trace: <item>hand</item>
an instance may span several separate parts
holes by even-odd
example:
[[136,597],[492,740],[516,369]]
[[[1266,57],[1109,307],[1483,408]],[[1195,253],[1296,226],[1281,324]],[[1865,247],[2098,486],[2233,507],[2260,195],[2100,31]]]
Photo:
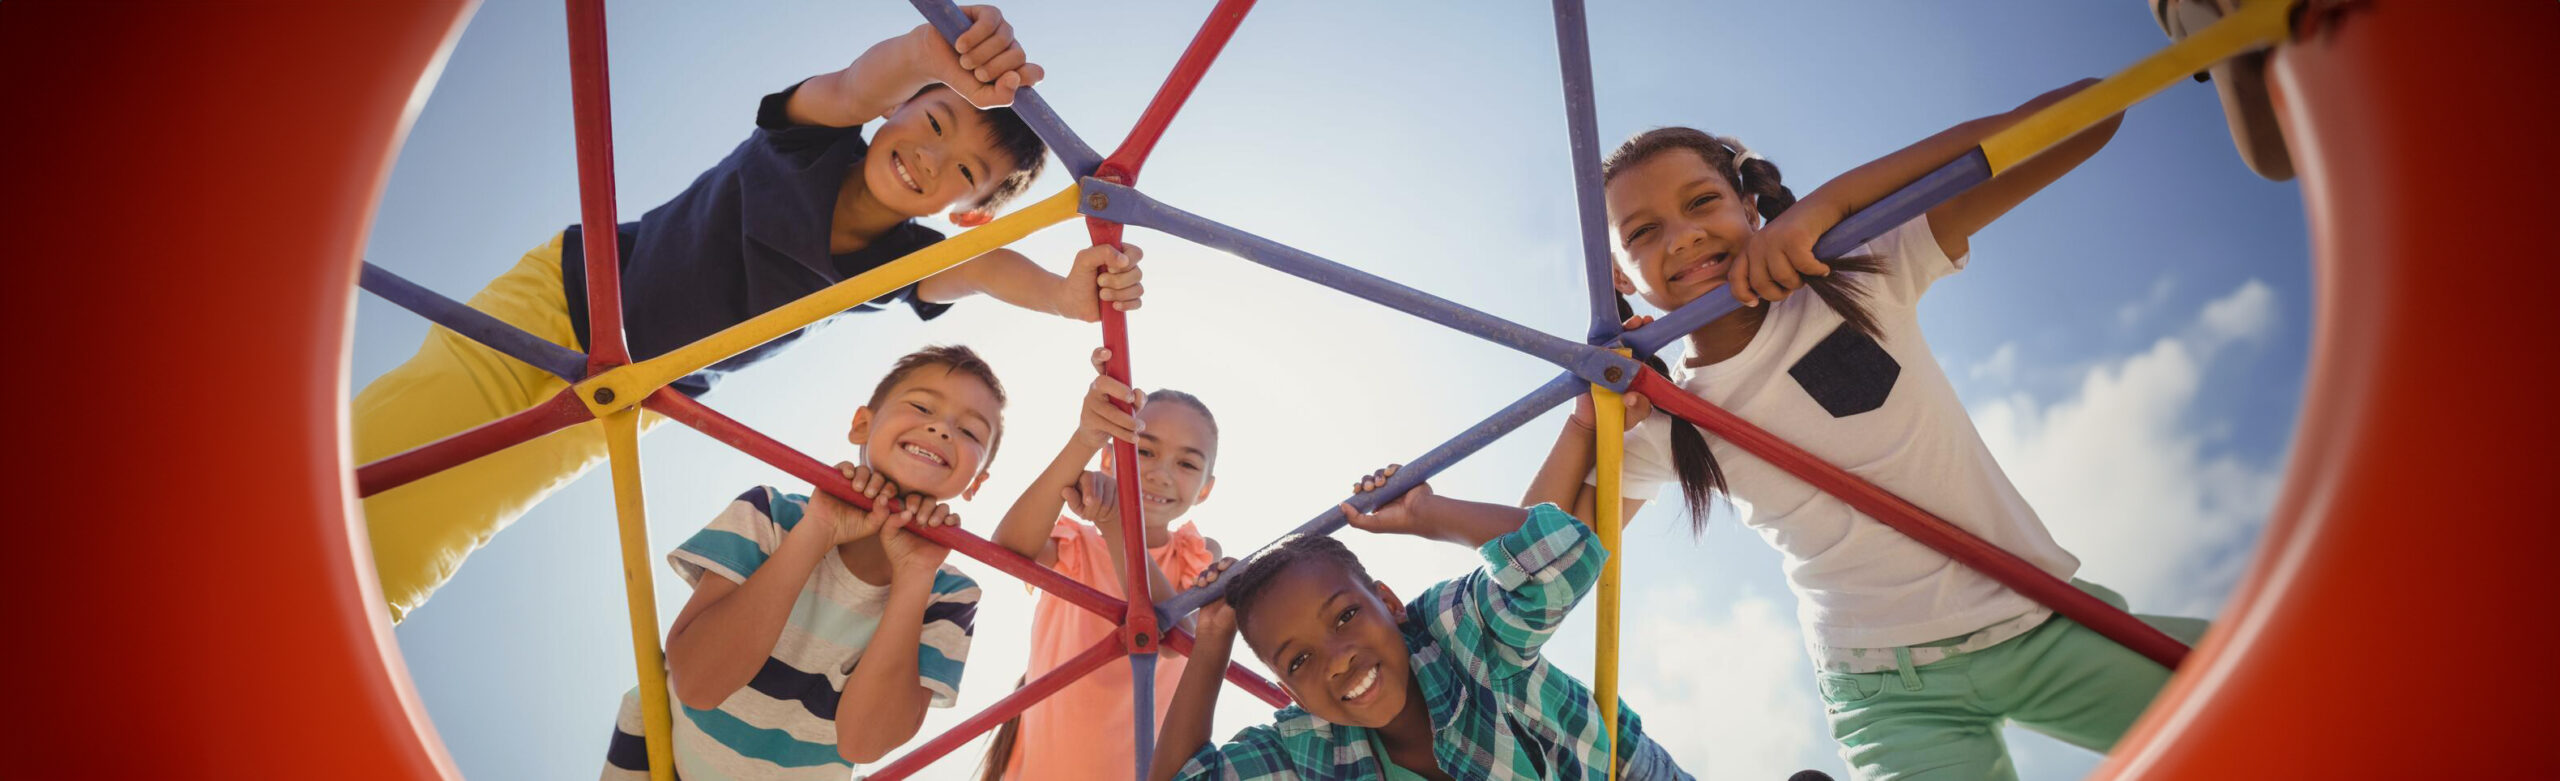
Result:
[[[1205,603],[1193,616],[1195,639],[1225,639],[1231,637],[1236,628],[1234,612],[1224,598]],[[1186,590],[1195,589],[1210,584],[1226,573],[1238,561],[1232,557],[1226,557],[1205,568],[1185,586]]]
[[1821,235],[1839,222],[1841,216],[1832,210],[1800,202],[1752,234],[1741,250],[1741,258],[1728,270],[1728,283],[1735,297],[1747,305],[1756,306],[1763,301],[1782,301],[1793,291],[1803,286],[1805,277],[1828,276],[1830,268],[1813,257],[1812,248]]
[[835,466],[854,492],[871,500],[871,509],[865,510],[822,490],[813,491],[806,509],[806,521],[824,524],[830,529],[833,544],[844,544],[876,534],[890,515],[890,498],[896,496],[899,489],[893,482],[873,470],[846,462],[840,462]]
[[961,520],[945,503],[933,502],[920,494],[910,494],[905,501],[907,509],[889,517],[880,530],[882,545],[892,565],[892,577],[911,576],[929,576],[937,570],[949,553],[949,549],[925,539],[911,530],[918,527],[957,526]]
[[1121,532],[1116,480],[1113,476],[1087,470],[1082,474],[1075,484],[1061,490],[1061,497],[1067,507],[1078,517],[1095,524],[1106,541],[1117,545]]
[[1029,62],[1010,25],[994,6],[963,6],[960,10],[973,22],[957,39],[947,41],[928,23],[909,33],[916,64],[927,77],[944,83],[976,107],[989,108],[1010,105],[1018,89],[1036,84],[1045,74],[1041,67]]
[[[1428,501],[1433,495],[1431,487],[1426,483],[1418,484],[1374,513],[1363,513],[1346,501],[1340,505],[1350,526],[1373,533],[1429,536],[1428,522],[1415,510],[1420,504]],[[1355,486],[1355,494],[1382,489],[1402,465],[1391,465],[1360,480]]]
[[[1653,409],[1648,398],[1638,392],[1627,392],[1620,395],[1625,409],[1624,426],[1631,428],[1649,416]],[[1592,396],[1587,393],[1578,397],[1574,408],[1569,417],[1569,422],[1585,431],[1596,432],[1597,428]],[[1637,315],[1629,318],[1622,324],[1622,330],[1631,331],[1651,323],[1656,318],[1646,315]]]
[[1118,248],[1104,244],[1091,246],[1077,254],[1068,273],[1056,290],[1057,302],[1056,310],[1059,315],[1084,322],[1098,322],[1101,316],[1101,306],[1107,302],[1117,311],[1134,311],[1142,306],[1142,271],[1138,265],[1144,253],[1138,246],[1124,244]]
[[[1113,439],[1135,443],[1144,426],[1135,416],[1135,411],[1143,405],[1144,394],[1100,372],[1111,354],[1108,348],[1098,348],[1090,355],[1097,374],[1085,395],[1075,438],[1077,442],[1097,450],[1110,446]],[[1114,401],[1128,404],[1128,411],[1123,411]]]

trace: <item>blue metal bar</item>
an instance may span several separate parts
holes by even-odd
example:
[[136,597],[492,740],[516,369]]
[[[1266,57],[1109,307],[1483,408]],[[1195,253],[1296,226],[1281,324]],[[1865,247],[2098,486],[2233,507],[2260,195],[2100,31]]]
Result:
[[586,356],[533,335],[484,312],[455,301],[405,279],[374,264],[365,262],[360,277],[361,288],[476,342],[573,383],[578,382],[585,374]]
[[1594,87],[1586,26],[1581,0],[1553,0],[1555,25],[1585,262],[1590,321],[1587,342],[1597,345],[1614,343],[1622,329],[1616,305],[1597,144]]
[[[1033,88],[1023,87],[1015,93],[1011,108],[1023,118],[1077,179],[1092,175],[1103,158],[1066,124]],[[968,29],[970,21],[951,0],[911,0],[911,4],[947,39],[954,40]]]
[[[1955,196],[1993,177],[1983,151],[1977,148],[1842,220],[1817,240],[1813,252],[1817,259],[1826,261],[1846,255],[1889,230],[1915,219]],[[1639,355],[1648,355],[1742,306],[1727,289],[1722,295],[1707,294],[1626,335],[1624,342]]]
[[[1589,382],[1571,373],[1560,375],[1439,446],[1403,466],[1381,489],[1348,497],[1347,502],[1367,513],[1394,499],[1559,404],[1589,391]],[[1169,621],[1189,615],[1201,605],[1222,596],[1228,578],[1221,578],[1158,603],[1158,609]],[[1330,534],[1347,523],[1339,507],[1331,507],[1283,537],[1306,534]]]
[[1588,381],[1621,391],[1633,379],[1638,366],[1634,360],[1599,347],[1571,342],[1208,219],[1161,203],[1132,188],[1090,177],[1083,181],[1083,213],[1115,222],[1154,229],[1473,335],[1553,363]]
[[[1155,722],[1156,672],[1159,654],[1155,652],[1130,654],[1129,659],[1132,671],[1136,760],[1136,781],[1148,781],[1152,764],[1157,734]],[[1170,622],[1162,625],[1170,628]]]

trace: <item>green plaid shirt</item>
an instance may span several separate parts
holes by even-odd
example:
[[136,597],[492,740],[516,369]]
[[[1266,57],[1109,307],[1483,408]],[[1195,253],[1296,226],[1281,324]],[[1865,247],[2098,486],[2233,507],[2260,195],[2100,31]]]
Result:
[[[1430,587],[1409,602],[1401,627],[1431,717],[1439,768],[1458,779],[1607,779],[1605,735],[1594,696],[1581,682],[1553,667],[1539,649],[1596,581],[1609,554],[1586,526],[1550,504],[1532,509],[1522,527],[1479,548],[1487,568]],[[1183,768],[1180,779],[1339,781],[1381,778],[1384,773],[1370,741],[1372,729],[1326,723],[1293,706],[1276,712],[1274,723],[1245,728],[1228,743],[1202,747]],[[1642,736],[1640,718],[1620,702],[1620,762],[1632,755]]]

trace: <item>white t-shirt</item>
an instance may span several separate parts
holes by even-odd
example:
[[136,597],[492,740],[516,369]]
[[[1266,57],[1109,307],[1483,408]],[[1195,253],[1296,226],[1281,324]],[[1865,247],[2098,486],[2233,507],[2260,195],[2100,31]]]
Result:
[[[2061,548],[1995,462],[1920,333],[1915,304],[1931,283],[1965,265],[1944,255],[1924,217],[1895,228],[1854,253],[1877,256],[1886,273],[1863,278],[1867,302],[1884,336],[1868,340],[1808,290],[1775,305],[1745,350],[1717,364],[1692,369],[1675,362],[1671,379],[1685,389],[2015,555],[2058,578],[2071,577],[2079,561]],[[1720,438],[1708,435],[1711,451],[1723,469],[1743,521],[1781,552],[1809,645],[1834,648],[1879,648],[1924,643],[1962,635],[2038,609],[2037,603],[1952,560]],[[1625,496],[1650,499],[1675,482],[1669,437],[1670,415],[1657,412],[1630,431],[1624,470]]]

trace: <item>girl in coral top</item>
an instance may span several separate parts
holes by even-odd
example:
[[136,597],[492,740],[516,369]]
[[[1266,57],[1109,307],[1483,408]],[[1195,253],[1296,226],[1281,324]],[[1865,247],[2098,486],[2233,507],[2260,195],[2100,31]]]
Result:
[[[1143,394],[1107,376],[1097,376],[1085,397],[1076,434],[1008,512],[992,540],[1114,597],[1123,596],[1124,551],[1115,491],[1118,463],[1109,445],[1115,437],[1135,443],[1151,592],[1161,600],[1188,586],[1221,555],[1221,547],[1190,523],[1171,525],[1211,494],[1218,443],[1217,423],[1203,401],[1187,393],[1162,389]],[[1045,699],[1000,729],[990,749],[984,779],[1125,781],[1135,775],[1135,756],[1126,750],[1096,751],[1097,746],[1126,746],[1133,737],[1134,717],[1131,671],[1127,665],[1110,664]],[[1115,623],[1044,592],[1035,605],[1027,677],[1038,677],[1117,632]],[[1160,720],[1180,681],[1186,658],[1163,653],[1157,667],[1155,716]],[[1110,354],[1103,348],[1092,355],[1097,370]],[[1113,407],[1115,399],[1136,405],[1134,414]],[[1085,470],[1099,452],[1100,472]]]

